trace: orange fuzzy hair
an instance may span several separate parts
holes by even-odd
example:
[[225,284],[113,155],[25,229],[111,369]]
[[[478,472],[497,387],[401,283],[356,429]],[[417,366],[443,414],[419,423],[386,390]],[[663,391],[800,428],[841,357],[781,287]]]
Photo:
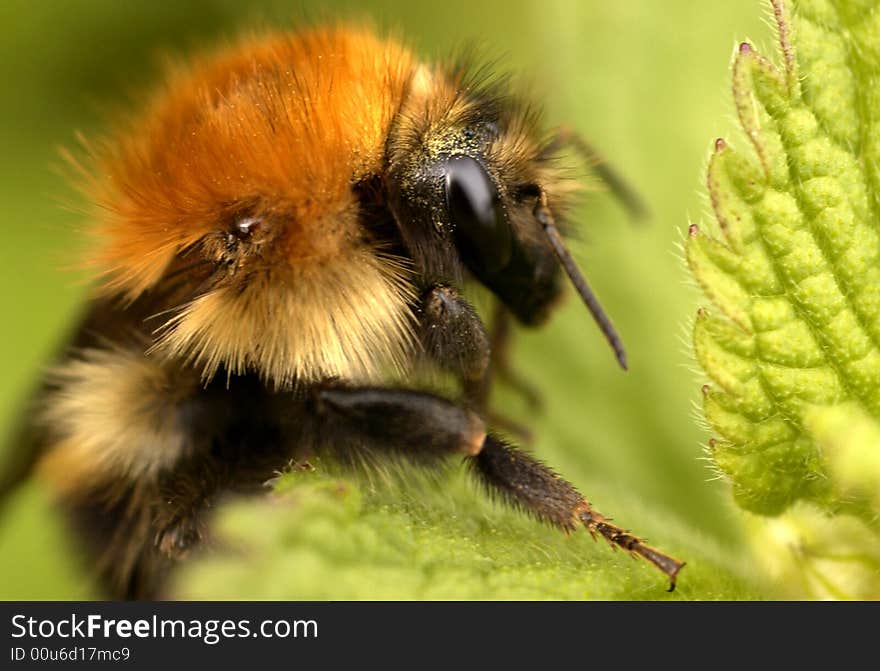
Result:
[[346,236],[328,221],[352,205],[351,184],[363,176],[380,171],[388,127],[401,102],[414,65],[412,54],[393,42],[381,41],[369,31],[338,28],[252,39],[187,68],[178,67],[169,72],[164,90],[134,124],[95,149],[98,179],[90,184],[90,196],[103,213],[98,230],[107,243],[97,259],[107,276],[106,288],[134,297],[154,284],[171,263],[174,255],[217,227],[222,216],[241,203],[258,200],[257,210],[286,215],[292,228],[288,237],[291,255],[300,263],[321,264],[338,254]]
[[332,28],[252,39],[186,68],[173,68],[162,92],[131,127],[93,149],[97,168],[87,190],[99,210],[97,229],[102,246],[92,260],[103,276],[99,291],[133,300],[157,284],[179,256],[213,233],[220,234],[241,209],[273,223],[273,240],[242,292],[212,290],[186,305],[166,325],[154,351],[199,362],[208,378],[223,364],[234,374],[252,368],[279,384],[331,376],[368,379],[389,363],[400,363],[408,347],[410,291],[403,266],[364,239],[352,185],[381,171],[388,128],[404,97],[416,65],[411,54],[395,42],[381,40],[365,29]]

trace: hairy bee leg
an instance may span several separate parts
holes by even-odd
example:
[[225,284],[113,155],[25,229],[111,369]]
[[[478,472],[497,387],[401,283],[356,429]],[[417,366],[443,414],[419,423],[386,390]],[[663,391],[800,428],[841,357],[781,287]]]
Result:
[[221,477],[222,468],[219,462],[210,458],[203,458],[178,465],[175,471],[167,476],[158,484],[151,526],[153,530],[152,543],[163,556],[176,561],[186,558],[192,549],[207,538],[206,515],[213,505],[215,498],[224,485],[232,485],[232,479]]
[[419,336],[427,355],[445,369],[459,376],[463,385],[465,400],[479,412],[489,418],[491,423],[527,441],[531,441],[531,433],[523,425],[490,411],[488,407],[489,396],[495,375],[523,395],[530,406],[537,409],[541,404],[540,393],[512,369],[509,362],[510,314],[501,303],[497,302],[491,334],[487,333],[482,321],[474,308],[453,288],[446,285],[434,285],[424,293],[419,308]]
[[491,356],[489,370],[490,377],[499,379],[509,386],[524,399],[531,409],[538,411],[543,407],[543,399],[539,390],[512,367],[510,359],[510,353],[512,338],[512,327],[511,312],[498,300],[495,306],[490,334],[490,340]]
[[79,531],[95,553],[97,576],[109,596],[116,599],[153,599],[161,596],[167,574],[196,549],[210,543],[210,514],[219,498],[228,494],[252,494],[262,491],[272,473],[282,469],[293,453],[290,444],[258,430],[247,431],[247,445],[242,444],[234,435],[238,431],[230,429],[231,439],[214,445],[216,449],[181,460],[158,480],[133,483],[122,491],[112,486],[105,491],[93,491],[85,501],[66,501]]
[[487,334],[484,324],[474,308],[454,289],[445,285],[436,285],[424,293],[420,309],[420,339],[429,357],[443,367],[461,378],[465,400],[495,426],[511,433],[527,442],[532,439],[527,427],[489,410],[489,398],[495,372],[525,396],[532,407],[541,401],[538,393],[511,370],[508,362],[509,314],[498,301],[491,334]]
[[486,432],[484,423],[475,413],[434,395],[413,391],[372,388],[320,387],[314,391],[317,414],[324,420],[320,423],[324,441],[331,440],[330,445],[357,439],[376,449],[397,452],[417,460],[457,453],[466,453],[478,476],[491,492],[499,493],[508,501],[567,532],[582,524],[594,536],[600,536],[615,548],[620,548],[653,564],[669,578],[671,590],[684,563],[649,546],[636,536],[615,525],[594,509],[573,486],[540,462]]
[[613,548],[620,548],[651,563],[669,578],[671,592],[675,587],[677,575],[685,563],[648,546],[643,540],[614,524],[594,509],[573,486],[545,465],[494,436],[488,435],[480,452],[470,458],[474,471],[490,492],[500,494],[505,500],[533,514],[538,518],[569,533],[582,524],[593,537],[602,536]]
[[117,488],[92,491],[88,498],[64,501],[80,540],[86,541],[91,550],[95,575],[105,597],[128,600],[158,598],[168,573],[207,537],[206,513],[224,480],[218,475],[224,471],[220,462],[206,460],[202,463],[191,462],[180,466],[160,482],[135,483],[122,490]]
[[501,380],[524,398],[529,407],[534,410],[541,410],[542,398],[537,388],[516,372],[510,363],[511,321],[511,314],[500,301],[495,301],[489,336],[490,361],[482,380],[471,389],[469,400],[487,419],[489,424],[514,436],[523,443],[530,444],[533,439],[532,432],[524,425],[490,408],[490,397],[492,388],[496,380]]
[[423,294],[418,311],[419,321],[419,337],[426,354],[442,368],[460,376],[467,400],[473,400],[484,395],[483,389],[488,384],[486,377],[490,361],[490,341],[482,321],[474,308],[452,287],[445,285],[434,285]]
[[316,410],[319,420],[319,430],[322,444],[332,447],[354,441],[363,443],[368,449],[401,453],[416,461],[446,456],[453,453],[474,454],[481,448],[486,434],[485,424],[477,414],[440,397],[418,391],[355,387],[318,387],[314,392]]
[[[234,405],[245,411],[235,420],[228,419],[234,413],[225,404],[211,411],[217,424],[223,423],[223,429],[213,437],[209,446],[182,459],[157,481],[152,526],[155,546],[165,556],[174,560],[185,559],[192,549],[209,538],[206,520],[219,499],[226,495],[255,494],[265,490],[266,483],[292,459],[309,456],[307,443],[293,427],[301,427],[309,420],[302,399],[292,404],[285,395],[268,395],[254,385],[240,382],[240,386],[231,390],[235,395]],[[195,424],[191,429],[194,433],[204,433],[204,429]],[[278,419],[279,414],[284,414],[284,422]]]
[[127,484],[111,483],[63,497],[61,501],[73,524],[78,541],[85,544],[95,577],[104,597],[127,600],[156,598],[167,573],[202,538],[204,527],[204,501],[214,493],[213,487],[201,493],[198,498],[184,495],[183,482],[206,483],[212,480],[210,462],[196,472],[192,462],[186,468],[178,468],[168,474],[163,482],[146,481]]

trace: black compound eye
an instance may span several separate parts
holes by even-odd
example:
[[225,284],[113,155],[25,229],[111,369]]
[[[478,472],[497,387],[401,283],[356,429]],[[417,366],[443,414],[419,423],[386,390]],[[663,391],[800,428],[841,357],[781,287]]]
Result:
[[448,210],[457,241],[463,244],[465,254],[475,256],[471,260],[487,272],[495,272],[505,267],[510,260],[512,249],[512,234],[504,213],[497,189],[484,168],[475,160],[466,156],[456,156],[445,160],[445,185]]

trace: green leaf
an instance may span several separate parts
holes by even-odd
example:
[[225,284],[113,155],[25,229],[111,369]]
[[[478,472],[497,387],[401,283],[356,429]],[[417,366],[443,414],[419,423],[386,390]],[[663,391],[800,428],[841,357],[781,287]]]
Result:
[[[703,413],[714,434],[708,446],[713,461],[731,483],[734,499],[742,508],[763,515],[779,515],[791,509],[789,531],[801,541],[780,550],[799,567],[790,584],[830,597],[878,595],[880,587],[876,518],[880,512],[880,301],[880,98],[875,83],[880,72],[880,14],[877,1],[803,0],[790,9],[783,0],[771,2],[778,30],[780,66],[774,65],[747,43],[740,45],[733,62],[733,102],[747,142],[737,149],[719,138],[709,162],[707,186],[717,225],[691,226],[685,248],[688,267],[714,307],[700,309],[693,327],[694,354],[711,382],[704,387]],[[844,580],[841,568],[848,560],[826,561],[820,572],[817,557],[835,553],[830,534],[815,535],[815,528],[837,521],[841,527],[861,524],[859,556],[868,557],[864,580]],[[765,554],[774,544],[759,533],[755,537],[758,551]],[[801,579],[819,570],[821,580]]]
[[492,505],[457,469],[434,475],[392,466],[377,476],[340,475],[320,464],[316,470],[293,470],[275,481],[273,493],[263,498],[232,502],[221,507],[215,520],[213,549],[175,575],[173,597],[193,599],[654,599],[666,598],[747,599],[759,596],[741,577],[747,570],[731,559],[729,551],[675,522],[642,510],[639,520],[652,519],[651,538],[664,537],[664,550],[682,553],[690,559],[675,594],[667,594],[664,578],[645,564],[593,541],[586,532],[566,536],[505,507]]

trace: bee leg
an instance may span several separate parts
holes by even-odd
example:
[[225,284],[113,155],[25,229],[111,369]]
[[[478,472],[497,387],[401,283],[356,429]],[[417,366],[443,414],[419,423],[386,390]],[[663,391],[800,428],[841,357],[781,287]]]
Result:
[[65,500],[79,539],[86,542],[100,586],[105,596],[115,599],[133,599],[156,598],[160,593],[167,573],[206,537],[206,512],[210,510],[215,494],[224,481],[225,468],[220,462],[209,458],[183,460],[158,480],[146,478],[128,484],[110,483]]
[[494,376],[520,394],[532,410],[539,411],[543,406],[543,399],[539,390],[512,367],[510,360],[510,350],[512,339],[511,312],[499,301],[495,305],[490,338],[491,353],[490,370],[490,375]]
[[611,545],[648,561],[668,576],[671,590],[684,563],[647,545],[642,539],[617,526],[594,509],[573,486],[542,463],[492,435],[487,435],[484,423],[475,413],[437,396],[417,391],[323,385],[312,390],[322,442],[331,449],[354,444],[370,450],[398,453],[412,460],[423,461],[456,453],[465,454],[474,472],[490,492],[498,494],[510,503],[569,533],[583,525],[593,537],[600,536]]
[[[162,555],[174,561],[185,559],[193,549],[207,541],[210,546],[209,518],[219,499],[227,495],[247,495],[263,492],[271,475],[296,455],[296,448],[282,436],[283,432],[274,418],[273,398],[262,394],[248,384],[234,390],[235,404],[247,409],[245,416],[227,423],[218,415],[231,414],[226,403],[211,411],[206,418],[222,428],[205,447],[180,460],[171,471],[164,474],[155,485],[152,527],[154,531],[153,544]],[[294,411],[285,403],[285,410],[291,415],[287,418],[295,424],[301,424],[302,411]],[[197,424],[190,429],[203,435],[207,430]]]
[[543,400],[539,390],[514,369],[510,361],[510,347],[512,334],[511,313],[500,301],[496,301],[489,335],[490,361],[481,385],[475,405],[487,418],[490,424],[514,436],[522,442],[530,445],[533,441],[533,435],[530,429],[524,425],[491,409],[489,399],[492,387],[496,380],[510,387],[523,398],[530,409],[539,412],[543,405]]
[[167,477],[159,485],[152,526],[155,530],[152,543],[163,556],[176,561],[185,559],[193,548],[207,538],[206,514],[213,506],[215,496],[221,485],[218,479],[219,464],[211,459],[200,459],[198,463],[191,462],[179,465],[175,473]]
[[497,494],[510,503],[569,533],[582,525],[595,538],[601,535],[614,549],[619,548],[652,564],[666,575],[670,582],[669,592],[674,589],[678,572],[686,564],[647,545],[642,539],[615,525],[593,508],[573,486],[544,464],[494,436],[488,435],[481,450],[469,459],[474,472],[490,492]]
[[461,376],[467,400],[481,411],[486,409],[492,379],[497,376],[525,397],[530,406],[536,408],[541,406],[541,394],[512,369],[509,362],[509,347],[511,334],[510,313],[499,301],[496,306],[491,333],[487,334],[485,327],[476,311],[454,288],[444,285],[435,285],[425,292],[419,310],[419,336],[427,355],[445,369]]
[[426,354],[442,368],[459,376],[462,382],[466,403],[489,418],[490,423],[517,436],[526,442],[531,442],[531,432],[520,424],[489,410],[489,398],[493,381],[496,376],[522,394],[533,409],[541,406],[540,393],[512,369],[509,363],[510,313],[498,302],[491,335],[487,331],[475,309],[452,286],[436,285],[424,292],[419,308],[419,336]]
[[423,294],[417,313],[419,318],[419,338],[427,356],[444,369],[461,378],[466,399],[473,405],[481,408],[481,401],[489,391],[483,389],[488,386],[487,373],[490,360],[490,342],[485,327],[475,309],[452,287],[445,285],[434,285]]
[[411,390],[398,390],[368,387],[349,387],[334,385],[323,385],[313,389],[314,409],[318,419],[318,429],[321,445],[338,452],[340,446],[357,446],[368,451],[397,453],[416,461],[431,461],[456,453],[468,455],[476,454],[481,448],[486,434],[485,423],[476,413],[435,395]]

